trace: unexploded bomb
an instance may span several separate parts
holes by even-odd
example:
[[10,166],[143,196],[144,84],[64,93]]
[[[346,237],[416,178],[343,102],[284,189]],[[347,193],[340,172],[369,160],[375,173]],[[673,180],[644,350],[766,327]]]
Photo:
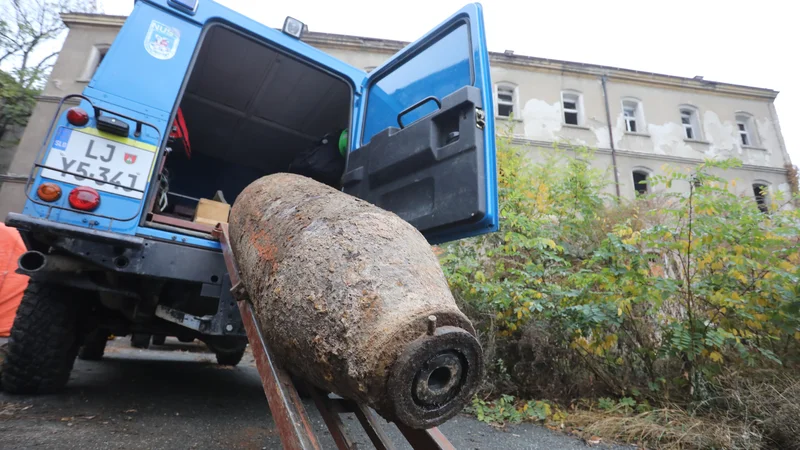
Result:
[[475,392],[483,374],[482,352],[471,323],[456,305],[432,248],[416,229],[391,212],[302,176],[279,173],[261,178],[247,187],[235,201],[230,214],[231,246],[264,336],[285,369],[317,386],[372,407],[388,420],[398,421],[414,428],[429,428],[442,423],[460,412]]

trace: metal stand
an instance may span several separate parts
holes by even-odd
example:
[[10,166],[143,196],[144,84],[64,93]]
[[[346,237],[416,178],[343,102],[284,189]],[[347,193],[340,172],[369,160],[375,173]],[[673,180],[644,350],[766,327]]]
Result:
[[[232,288],[231,293],[237,301],[239,309],[273,419],[278,430],[284,449],[299,450],[321,449],[298,393],[294,382],[278,364],[264,339],[245,289],[240,281],[238,268],[229,244],[228,224],[220,224],[213,230],[213,235],[220,241]],[[347,399],[335,399],[315,387],[306,385],[317,408],[320,412],[339,450],[352,450],[357,448],[348,435],[339,415],[343,413],[354,413],[373,444],[379,450],[391,450],[395,448],[381,427],[375,413],[366,406]],[[395,423],[412,448],[420,450],[446,450],[454,448],[443,434],[436,428],[424,430],[410,428],[400,423]]]

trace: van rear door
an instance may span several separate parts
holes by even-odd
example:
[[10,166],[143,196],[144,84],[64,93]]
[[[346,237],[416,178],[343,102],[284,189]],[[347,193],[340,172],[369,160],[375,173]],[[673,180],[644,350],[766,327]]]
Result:
[[344,191],[397,214],[420,230],[431,243],[439,243],[494,231],[498,228],[496,156],[491,82],[481,4],[470,4],[369,74],[364,83],[363,101],[355,105],[357,117],[343,183]]

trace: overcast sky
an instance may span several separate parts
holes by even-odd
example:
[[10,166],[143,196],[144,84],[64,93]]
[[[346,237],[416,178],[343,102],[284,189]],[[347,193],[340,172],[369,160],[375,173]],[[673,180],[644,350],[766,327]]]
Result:
[[[625,1],[621,0],[536,0],[483,0],[488,46],[491,51],[513,50],[517,54],[605,65],[689,77],[700,75],[710,80],[774,89],[780,92],[775,102],[785,143],[795,164],[800,164],[800,70],[800,27],[795,1],[763,0],[758,1],[722,0]],[[373,0],[296,0],[282,1],[246,0],[220,0],[223,4],[272,27],[281,27],[285,16],[290,15],[306,23],[311,31],[337,33],[409,41],[416,39],[466,4],[468,0],[407,0],[386,2]],[[128,15],[132,8],[133,0],[98,0],[106,14]]]

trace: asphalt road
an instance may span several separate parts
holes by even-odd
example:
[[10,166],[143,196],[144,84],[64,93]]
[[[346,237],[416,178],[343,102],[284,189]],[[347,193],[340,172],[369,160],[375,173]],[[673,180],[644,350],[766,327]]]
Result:
[[[217,365],[212,354],[199,344],[182,344],[170,338],[165,346],[142,350],[130,348],[128,338],[119,338],[110,343],[104,360],[97,362],[77,361],[71,378],[63,394],[42,396],[18,396],[0,393],[0,449],[281,449],[280,441],[270,415],[253,359],[249,352],[237,368],[226,368]],[[531,424],[522,424],[499,430],[465,416],[458,416],[439,428],[458,449],[571,449],[587,449],[583,441]],[[310,400],[305,406],[324,449],[336,447]],[[351,413],[342,416],[354,441],[363,449],[373,448]],[[399,448],[410,448],[393,425],[383,422],[387,432]]]

